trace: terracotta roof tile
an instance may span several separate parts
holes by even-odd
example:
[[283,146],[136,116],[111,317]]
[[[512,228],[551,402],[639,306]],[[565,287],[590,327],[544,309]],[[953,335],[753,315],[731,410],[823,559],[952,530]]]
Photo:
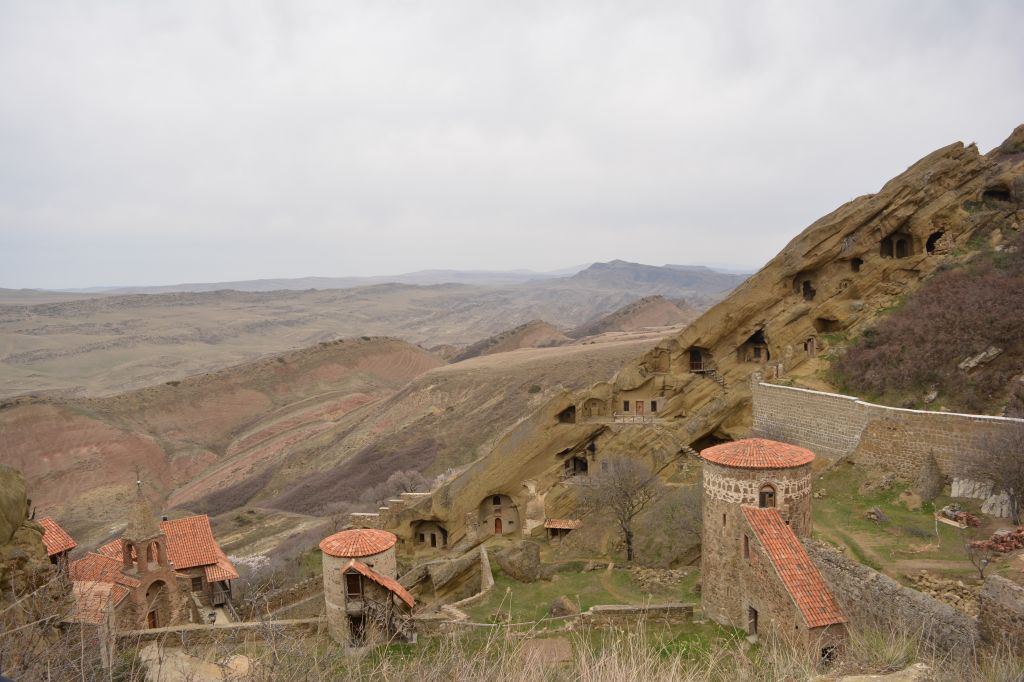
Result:
[[783,519],[776,509],[741,506],[742,510],[748,522],[771,561],[784,586],[809,627],[818,627],[847,621],[824,582],[819,571],[810,558],[800,541]]
[[380,574],[374,571],[364,564],[352,558],[341,570],[343,572],[353,569],[361,574],[377,583],[397,596],[411,608],[415,606],[414,597],[396,580]]
[[99,624],[103,622],[104,616],[103,610],[110,604],[117,606],[129,593],[128,589],[120,585],[110,583],[93,581],[75,581],[72,585],[72,591],[73,607],[66,620],[70,622],[90,624]]
[[705,449],[700,453],[702,458],[713,463],[729,467],[761,469],[780,469],[796,467],[810,463],[815,457],[814,453],[804,448],[789,444],[765,439],[751,438],[725,443]]
[[226,555],[218,548],[218,558],[216,564],[209,566],[204,566],[204,571],[207,581],[211,583],[213,582],[238,579],[239,575],[237,571]]
[[44,529],[43,541],[49,556],[53,556],[58,554],[75,548],[77,544],[73,539],[55,520],[50,517],[45,517],[39,520]]
[[571,530],[580,528],[582,525],[582,521],[577,519],[547,519],[544,524],[544,528],[563,529]]
[[398,538],[392,533],[386,531],[374,529],[354,529],[339,532],[322,540],[319,546],[322,551],[331,556],[346,558],[370,556],[384,551],[394,546]]
[[80,559],[71,562],[69,570],[72,581],[87,581],[100,582],[123,585],[130,588],[138,587],[140,581],[122,573],[122,562],[109,556],[90,552]]
[[[166,537],[168,558],[176,569],[184,569],[210,566],[217,576],[231,574],[231,577],[221,577],[216,580],[237,579],[238,575],[234,567],[218,545],[212,531],[207,514],[173,520],[163,521],[159,525]],[[99,548],[97,552],[120,560],[122,549],[121,539],[117,539]]]

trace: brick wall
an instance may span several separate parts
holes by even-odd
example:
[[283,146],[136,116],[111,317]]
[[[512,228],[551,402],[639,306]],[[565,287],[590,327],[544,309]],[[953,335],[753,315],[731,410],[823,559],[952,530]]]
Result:
[[902,409],[872,404],[852,397],[759,382],[752,380],[753,409],[752,435],[775,438],[808,448],[820,456],[832,459],[850,456],[858,463],[885,468],[909,478],[915,477],[929,454],[933,454],[944,475],[952,477],[958,459],[975,457],[982,453],[992,435],[1010,426],[1024,424],[1024,420],[998,417]]

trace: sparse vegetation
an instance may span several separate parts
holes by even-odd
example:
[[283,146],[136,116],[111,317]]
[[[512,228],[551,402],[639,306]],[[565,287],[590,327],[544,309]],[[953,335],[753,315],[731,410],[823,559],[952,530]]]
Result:
[[[983,250],[964,265],[937,273],[929,282],[850,346],[833,364],[833,379],[842,390],[889,404],[906,407],[923,407],[925,395],[934,392],[938,398],[932,404],[960,411],[989,414],[1006,408],[1021,409],[1020,392],[1010,395],[1012,382],[1024,364],[1024,319],[1018,305],[1024,298],[1024,237],[1016,234],[1001,251]],[[959,367],[966,360],[994,348],[999,354],[965,370]]]
[[964,458],[959,464],[959,474],[964,478],[989,484],[993,493],[1005,495],[1009,502],[1011,518],[1015,524],[1020,524],[1024,507],[1024,427],[1018,425],[1001,431],[988,439],[984,455],[977,458]]

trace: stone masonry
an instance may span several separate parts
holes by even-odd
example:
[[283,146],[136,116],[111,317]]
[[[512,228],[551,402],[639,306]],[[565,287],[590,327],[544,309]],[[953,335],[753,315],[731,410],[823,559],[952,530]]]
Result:
[[943,475],[953,477],[958,460],[980,456],[992,436],[1009,427],[1024,425],[1024,420],[998,417],[891,408],[866,402],[853,397],[764,383],[755,378],[752,382],[753,406],[752,435],[771,437],[805,447],[831,460],[849,456],[857,463],[886,469],[908,478],[914,478],[929,455],[933,453]]

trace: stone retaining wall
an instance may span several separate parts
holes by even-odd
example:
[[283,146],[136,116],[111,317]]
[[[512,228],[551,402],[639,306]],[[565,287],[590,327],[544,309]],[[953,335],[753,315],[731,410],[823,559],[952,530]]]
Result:
[[982,637],[987,644],[998,647],[1008,647],[1019,656],[1024,656],[1024,588],[1000,576],[989,576],[985,581],[980,594],[979,605],[979,626]]
[[188,625],[120,632],[116,634],[119,643],[139,643],[158,640],[162,645],[177,646],[190,646],[215,643],[242,643],[248,641],[263,641],[274,635],[313,636],[326,631],[326,620],[322,618],[301,619],[247,622],[215,625]]
[[641,606],[621,605],[596,605],[580,615],[581,621],[596,627],[615,626],[624,626],[642,621],[646,623],[661,624],[680,624],[692,622],[694,611],[694,605],[682,603],[670,603],[666,604],[653,604]]
[[823,543],[804,539],[803,544],[845,614],[855,627],[890,629],[920,634],[923,640],[940,652],[957,651],[966,653],[974,650],[981,641],[976,620],[965,614],[916,590],[903,586],[896,581],[847,557],[837,550]]
[[753,402],[752,435],[771,437],[808,448],[820,456],[833,460],[848,456],[858,463],[885,468],[907,478],[915,478],[929,455],[934,455],[942,474],[952,478],[958,461],[974,458],[983,453],[993,436],[1010,427],[1024,425],[1024,420],[999,417],[903,409],[872,404],[853,397],[759,382],[755,376],[751,383]]

